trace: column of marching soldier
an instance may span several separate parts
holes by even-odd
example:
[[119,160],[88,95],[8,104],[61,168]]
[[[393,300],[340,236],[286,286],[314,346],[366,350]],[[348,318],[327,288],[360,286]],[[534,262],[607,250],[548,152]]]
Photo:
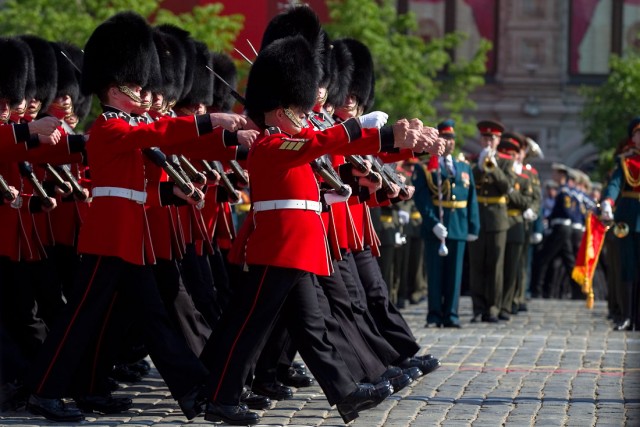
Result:
[[[235,69],[229,57],[212,52],[182,29],[169,25],[152,27],[135,12],[118,13],[97,27],[82,50],[69,44],[50,42],[35,36],[1,37],[0,106],[0,163],[3,235],[0,245],[0,317],[2,410],[25,408],[56,422],[80,421],[84,412],[117,413],[130,409],[132,399],[113,396],[114,377],[136,380],[150,368],[142,359],[149,355],[188,420],[205,411],[205,420],[243,425],[258,423],[257,409],[268,409],[272,399],[287,399],[293,391],[283,384],[302,387],[317,381],[346,424],[440,364],[433,355],[418,355],[420,347],[390,297],[376,259],[379,241],[373,228],[369,208],[410,199],[414,189],[382,164],[412,158],[417,153],[443,154],[444,144],[437,131],[412,118],[387,125],[385,112],[365,113],[373,104],[374,82],[372,57],[367,47],[354,39],[329,40],[310,7],[297,7],[271,20],[250,71],[244,98],[230,88],[235,84]],[[249,178],[252,207],[236,236],[230,207]],[[73,127],[88,114],[94,94],[104,109],[84,134],[74,134]],[[245,116],[229,113],[234,97],[244,104]],[[292,363],[297,351],[307,365]]]
[[[490,119],[478,123],[483,149],[474,165],[453,157],[456,125],[448,119],[432,130],[415,118],[386,125],[386,113],[368,111],[373,103],[374,82],[372,58],[366,46],[353,39],[329,40],[310,7],[296,7],[274,18],[267,27],[243,97],[235,92],[235,68],[229,56],[213,53],[181,29],[168,25],[152,28],[134,13],[121,13],[100,24],[83,49],[30,36],[0,39],[0,49],[7,62],[0,77],[2,120],[0,143],[0,216],[7,226],[0,244],[0,317],[2,409],[25,408],[55,421],[79,421],[83,411],[118,413],[131,408],[131,399],[111,396],[116,379],[134,381],[150,369],[143,358],[149,354],[188,419],[204,411],[206,420],[246,425],[260,420],[255,412],[292,395],[291,387],[310,386],[314,381],[294,358],[297,351],[346,423],[440,364],[433,355],[417,356],[420,348],[394,303],[424,296],[423,263],[428,279],[428,326],[459,328],[458,303],[466,251],[473,306],[473,321],[498,322],[527,309],[525,295],[531,247],[542,239],[543,204],[537,172],[525,160],[539,152],[536,143]],[[620,245],[622,270],[618,286],[609,286],[610,309],[619,330],[637,325],[637,292],[640,117],[629,124],[629,141],[603,194],[602,218],[627,223],[628,237],[608,241],[607,256],[613,264]],[[586,211],[596,206],[579,187],[589,180],[558,164],[554,178],[560,186],[546,217],[548,234],[534,263],[531,291],[536,296],[554,296],[546,273],[553,258],[560,254],[567,274],[573,266]],[[250,177],[252,206],[236,236],[229,204],[237,202]],[[94,93],[104,109],[85,136],[72,130],[88,114]],[[402,254],[393,249],[403,243],[394,221],[414,227]],[[405,160],[415,188],[388,164]],[[235,99],[244,105],[246,117],[229,113]],[[422,150],[432,154],[424,164],[415,159]],[[571,283],[572,296],[579,296],[579,285]],[[401,286],[400,273],[414,285]],[[73,397],[78,410],[61,398]]]

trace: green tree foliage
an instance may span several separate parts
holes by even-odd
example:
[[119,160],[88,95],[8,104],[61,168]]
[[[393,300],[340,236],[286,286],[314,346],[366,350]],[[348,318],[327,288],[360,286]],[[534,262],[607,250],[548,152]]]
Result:
[[585,143],[590,143],[601,149],[600,162],[600,171],[606,171],[611,168],[615,149],[618,144],[627,137],[627,125],[633,117],[640,115],[640,108],[636,105],[640,95],[640,54],[632,53],[622,58],[614,55],[610,60],[610,75],[605,83],[596,87],[585,87],[581,91],[586,100],[582,113],[582,117],[585,134]]
[[[453,61],[450,53],[466,38],[464,33],[454,33],[426,42],[415,34],[417,27],[417,19],[413,13],[397,14],[394,0],[327,0],[331,21],[325,26],[332,38],[350,37],[360,40],[369,47],[373,55],[376,75],[376,95],[375,108],[389,113],[391,120],[403,117],[420,117],[426,124],[435,125],[440,119],[449,117],[457,120],[456,133],[461,137],[475,133],[475,125],[463,122],[463,112],[474,109],[476,105],[468,96],[474,89],[484,84],[486,54],[491,48],[490,42],[483,41],[473,58],[468,61]],[[441,106],[440,112],[436,108],[437,104]]]
[[191,32],[195,38],[204,42],[213,50],[230,51],[237,36],[242,28],[244,20],[242,15],[220,16],[223,6],[219,4],[211,4],[203,6],[196,6],[191,13],[177,15],[170,11],[161,7],[162,0],[7,0],[0,8],[0,35],[35,34],[52,41],[67,41],[82,47],[95,28],[102,22],[116,13],[127,10],[132,10],[151,20],[155,23],[173,23]]

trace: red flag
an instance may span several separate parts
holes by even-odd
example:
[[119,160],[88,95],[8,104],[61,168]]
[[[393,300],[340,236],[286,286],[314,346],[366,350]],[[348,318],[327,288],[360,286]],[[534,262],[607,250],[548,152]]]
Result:
[[582,286],[582,291],[587,297],[586,304],[589,309],[593,308],[594,297],[592,283],[595,270],[601,251],[603,247],[604,239],[608,227],[603,224],[596,215],[589,211],[585,223],[586,229],[582,239],[576,259],[576,263],[572,272],[572,278]]

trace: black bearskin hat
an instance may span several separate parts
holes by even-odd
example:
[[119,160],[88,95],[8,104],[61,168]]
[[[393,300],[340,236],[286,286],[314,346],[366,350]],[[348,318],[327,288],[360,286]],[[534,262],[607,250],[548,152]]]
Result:
[[339,40],[334,42],[331,51],[331,77],[328,89],[328,94],[326,103],[335,107],[342,106],[348,96],[354,69],[353,59],[349,50],[343,41]]
[[134,84],[142,87],[146,87],[154,62],[158,61],[157,55],[153,41],[151,28],[141,16],[133,12],[122,12],[113,16],[98,26],[90,37],[85,47],[84,65],[82,71],[82,89],[85,94],[94,93],[99,94],[112,85]]
[[304,5],[291,8],[285,12],[275,16],[269,23],[263,35],[261,50],[274,41],[281,38],[301,35],[307,40],[311,47],[317,50],[317,54],[322,66],[320,81],[319,85],[322,87],[328,87],[330,76],[330,56],[331,44],[327,33],[322,29],[321,24],[317,15],[310,7]]
[[34,71],[30,67],[30,61],[33,61],[31,52],[27,44],[18,39],[12,38],[0,37],[0,55],[3,59],[3,64],[0,68],[0,99],[7,99],[12,107],[17,106],[25,97],[25,89],[27,84],[29,73]]
[[177,101],[182,93],[184,82],[184,76],[186,64],[186,57],[183,45],[173,34],[163,32],[157,28],[154,28],[154,41],[156,48],[158,54],[162,79],[162,83],[157,87],[151,88],[152,92],[161,93],[167,101]]
[[276,40],[297,35],[303,36],[313,48],[320,43],[323,36],[319,19],[315,12],[309,6],[296,6],[272,18],[264,32],[260,51],[271,43]]
[[59,42],[52,43],[57,56],[58,78],[56,93],[56,97],[69,95],[75,105],[80,96],[80,88],[81,72],[84,61],[84,56],[81,50],[72,44]]
[[184,68],[179,76],[182,76],[181,90],[177,97],[174,100],[180,99],[186,96],[191,90],[194,80],[194,72],[196,53],[196,49],[194,40],[191,37],[189,32],[171,24],[164,24],[157,27],[161,32],[172,35],[181,44],[185,59]]
[[206,44],[199,41],[195,41],[195,57],[193,60],[193,83],[191,89],[183,98],[177,102],[181,105],[190,105],[203,104],[206,106],[210,105],[213,101],[214,84],[213,75],[206,67],[210,67],[210,53]]
[[21,35],[20,39],[28,44],[34,58],[36,86],[36,90],[34,98],[41,102],[41,108],[44,112],[55,96],[57,84],[58,75],[56,55],[53,47],[49,42],[39,37],[31,35]]
[[353,59],[354,67],[351,84],[349,90],[349,94],[355,97],[359,105],[361,105],[365,112],[373,103],[373,91],[375,83],[373,60],[368,47],[361,42],[355,39],[345,38],[343,42],[349,50]]
[[[58,43],[61,50],[68,58],[64,58],[64,61],[70,64],[74,71],[78,84],[78,88],[82,79],[81,72],[84,62],[84,52],[78,47],[69,43]],[[79,91],[77,99],[72,96],[74,112],[79,119],[82,120],[89,114],[93,98],[91,94],[86,95]]]
[[[212,52],[211,55],[211,68],[221,77],[235,90],[237,83],[237,69],[231,57],[228,54]],[[213,102],[211,106],[215,111],[224,112],[230,111],[235,101],[231,93],[231,89],[226,85],[220,81],[215,81],[214,86]]]
[[320,65],[315,51],[303,37],[298,36],[279,39],[270,44],[261,51],[251,67],[246,90],[246,110],[249,117],[259,126],[264,127],[264,113],[274,110],[280,107],[298,107],[306,111],[311,109],[315,103],[317,94],[320,74]]

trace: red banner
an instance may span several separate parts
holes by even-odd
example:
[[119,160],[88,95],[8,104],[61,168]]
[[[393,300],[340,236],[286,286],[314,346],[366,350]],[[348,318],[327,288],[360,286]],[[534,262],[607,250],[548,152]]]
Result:
[[593,277],[603,245],[606,232],[608,228],[599,219],[593,212],[588,212],[585,223],[586,229],[582,239],[576,259],[576,263],[572,272],[572,277],[576,282],[582,286],[582,291],[587,297],[586,304],[589,309],[593,308],[594,297],[592,285]]

